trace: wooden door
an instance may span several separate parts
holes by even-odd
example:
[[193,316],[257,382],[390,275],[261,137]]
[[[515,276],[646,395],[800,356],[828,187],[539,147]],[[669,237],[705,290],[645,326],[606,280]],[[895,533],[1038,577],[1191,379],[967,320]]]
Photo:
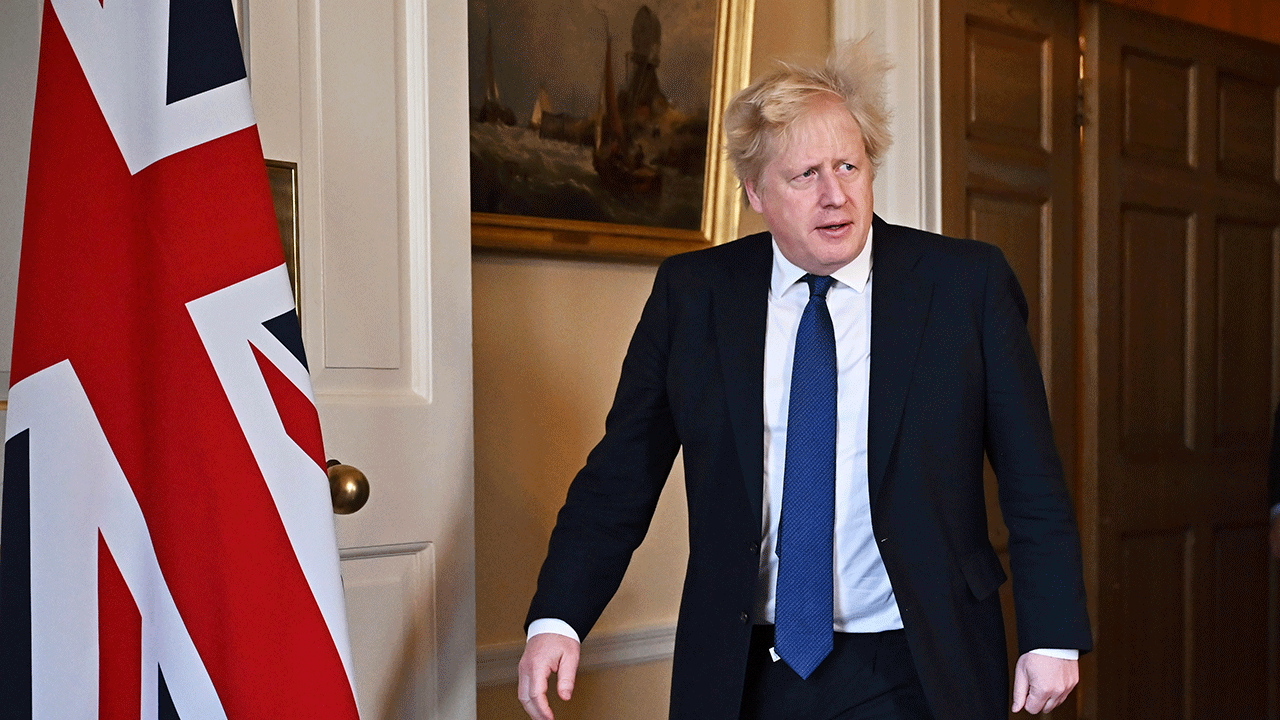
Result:
[[297,164],[301,317],[328,456],[360,468],[370,479],[371,496],[363,510],[336,518],[359,702],[364,720],[475,718],[474,541],[469,190],[457,177],[467,169],[466,3],[462,0],[241,0],[241,25],[247,29],[251,88],[266,157]]
[[[1076,207],[1078,46],[1074,5],[1050,0],[965,0],[942,3],[941,36],[942,205],[944,234],[974,238],[1000,246],[1026,293],[1030,314],[1028,325],[1042,367],[1057,443],[1069,484],[1074,482],[1076,385]],[[1008,535],[996,501],[995,480],[988,465],[986,480],[991,540],[1008,570]],[[1018,656],[1010,584],[1001,588],[1011,667]],[[1076,694],[1052,716],[1074,717]]]
[[1086,527],[1097,612],[1096,695],[1088,716],[1103,718],[1277,718],[1276,566],[1268,561],[1265,468],[1271,416],[1280,382],[1280,48],[1105,4],[1085,6],[1087,115],[1083,164],[1081,458]]

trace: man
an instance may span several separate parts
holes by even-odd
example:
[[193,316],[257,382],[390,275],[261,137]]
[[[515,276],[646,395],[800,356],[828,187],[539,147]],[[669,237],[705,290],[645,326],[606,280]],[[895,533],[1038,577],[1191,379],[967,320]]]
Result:
[[729,153],[748,199],[771,231],[667,260],[661,267],[629,348],[604,437],[575,478],[552,535],[529,615],[529,639],[520,666],[520,699],[534,720],[551,718],[545,694],[552,671],[563,700],[572,694],[579,645],[620,583],[633,549],[641,542],[676,452],[683,446],[690,549],[675,645],[670,718],[695,720],[746,718],[871,718],[993,720],[1010,708],[1003,624],[997,589],[1006,577],[988,539],[982,480],[984,448],[998,477],[1013,570],[1019,644],[1012,708],[1035,713],[1056,708],[1077,682],[1076,653],[1090,649],[1077,530],[1052,437],[1040,371],[1026,329],[1026,300],[1002,255],[993,247],[886,224],[872,213],[872,176],[889,140],[882,88],[885,65],[858,45],[842,50],[819,72],[784,65],[734,97],[725,116]]

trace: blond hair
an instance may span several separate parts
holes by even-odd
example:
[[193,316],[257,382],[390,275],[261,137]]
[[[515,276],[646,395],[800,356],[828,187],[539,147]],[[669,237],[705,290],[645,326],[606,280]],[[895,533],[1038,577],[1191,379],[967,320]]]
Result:
[[792,123],[813,109],[823,97],[837,99],[848,109],[862,133],[866,154],[875,172],[892,140],[889,124],[890,114],[885,97],[885,76],[891,66],[886,57],[870,50],[869,35],[856,42],[842,43],[833,50],[823,68],[806,68],[779,61],[775,69],[759,78],[732,98],[727,106],[724,122],[729,160],[739,181],[756,182],[780,141],[786,141]]

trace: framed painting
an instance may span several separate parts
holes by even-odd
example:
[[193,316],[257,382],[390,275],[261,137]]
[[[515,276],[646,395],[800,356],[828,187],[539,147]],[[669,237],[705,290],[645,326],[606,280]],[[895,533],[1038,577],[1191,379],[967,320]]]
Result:
[[267,159],[265,163],[281,244],[285,257],[285,262],[293,293],[297,312],[301,315],[301,296],[298,276],[299,256],[297,163]]
[[739,194],[723,148],[722,115],[729,98],[748,81],[753,0],[490,0],[469,0],[470,170],[473,248],[595,257],[658,258],[731,240],[737,225]]

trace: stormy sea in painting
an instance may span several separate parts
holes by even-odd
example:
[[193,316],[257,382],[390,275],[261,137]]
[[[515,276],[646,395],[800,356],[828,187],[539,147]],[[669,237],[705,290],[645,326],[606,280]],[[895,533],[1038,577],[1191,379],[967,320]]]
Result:
[[698,230],[701,218],[703,173],[683,175],[676,168],[657,166],[662,178],[658,191],[630,192],[605,188],[593,163],[593,146],[540,138],[537,132],[521,127],[472,122],[471,127],[471,194],[473,211],[539,217]]
[[[687,104],[691,86],[704,87],[709,65],[691,73],[666,66],[660,74],[663,29],[657,15],[645,4],[630,13],[630,51],[615,53],[608,13],[600,7],[576,16],[603,35],[585,44],[597,48],[594,53],[579,45],[584,53],[578,85],[570,86],[536,66],[523,65],[519,76],[526,93],[513,109],[499,93],[499,80],[506,65],[527,60],[527,53],[507,53],[508,45],[493,27],[494,7],[488,4],[483,43],[475,42],[478,28],[473,24],[473,45],[483,46],[483,55],[473,58],[473,80],[481,80],[481,93],[471,111],[471,194],[473,211],[551,219],[576,220],[689,230],[700,230],[708,130],[707,106],[681,107],[666,94],[661,83],[670,82]],[[622,66],[620,82],[615,83],[615,56]],[[543,48],[564,48],[563,41]],[[538,77],[536,90],[527,84]]]

